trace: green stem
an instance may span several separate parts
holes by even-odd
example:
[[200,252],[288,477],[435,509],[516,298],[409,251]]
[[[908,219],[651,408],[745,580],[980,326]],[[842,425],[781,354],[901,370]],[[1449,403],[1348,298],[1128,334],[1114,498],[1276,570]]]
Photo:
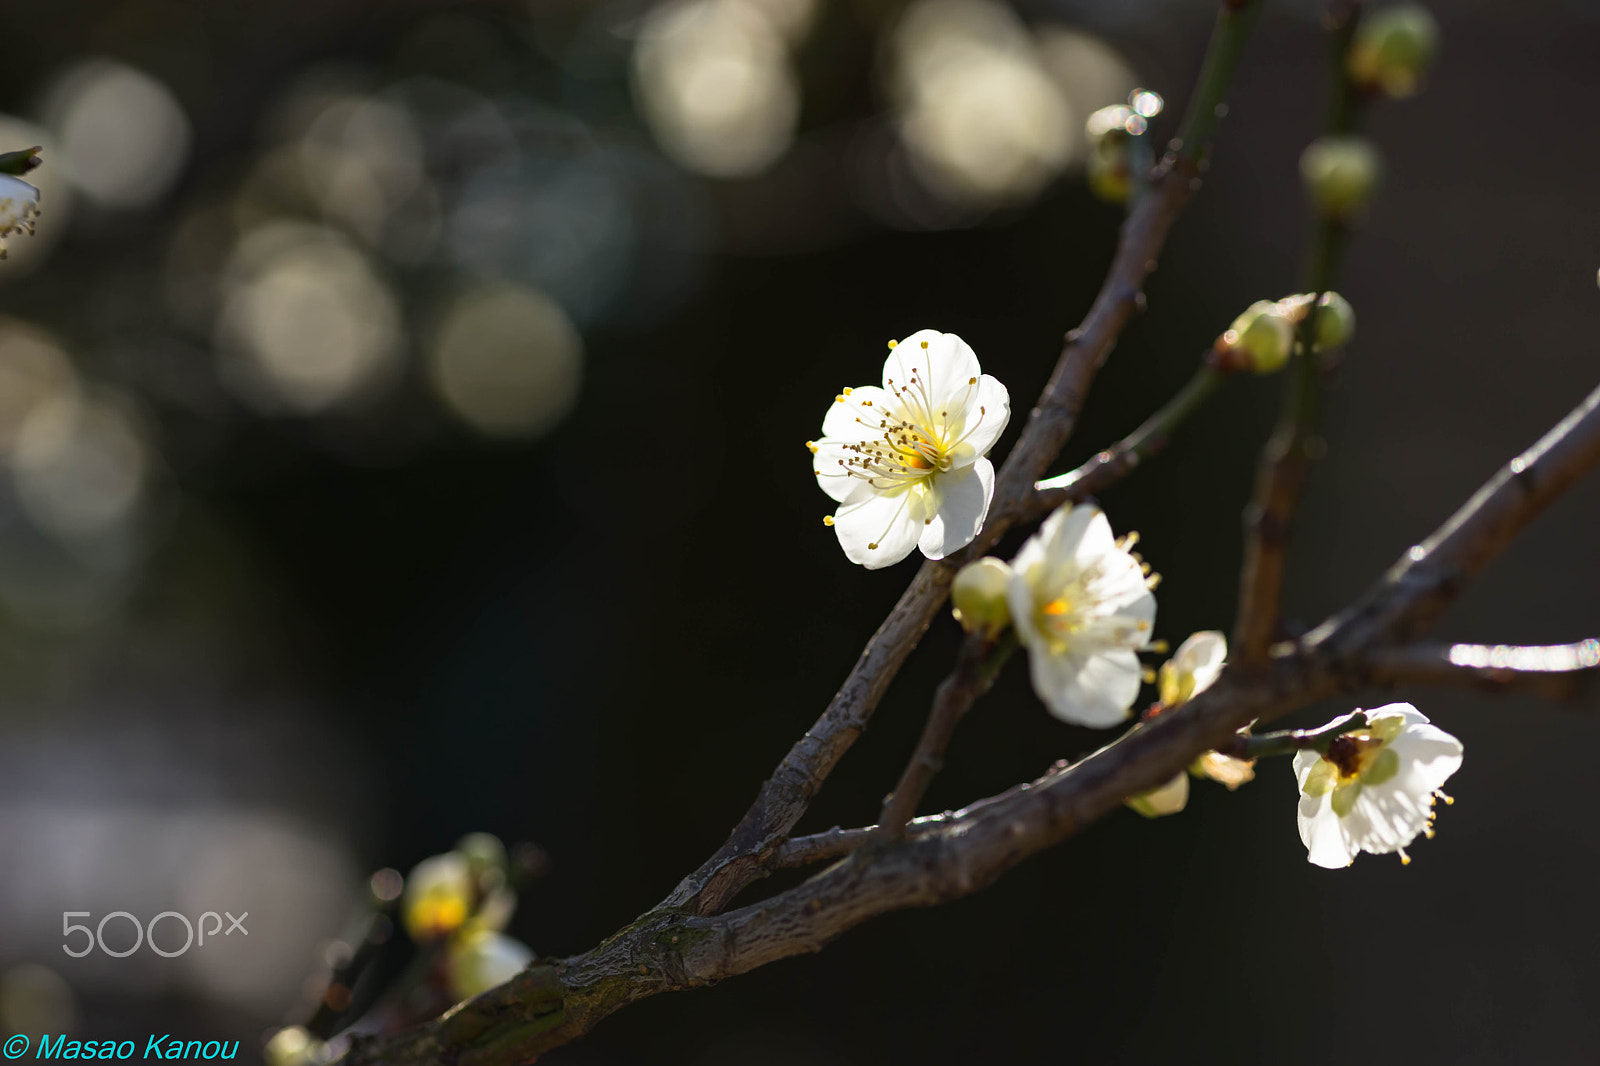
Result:
[[1178,160],[1191,164],[1198,162],[1211,138],[1219,120],[1225,112],[1224,98],[1242,56],[1249,33],[1263,5],[1262,0],[1224,0],[1198,78],[1196,90],[1170,149]]
[[1257,735],[1239,734],[1227,745],[1216,749],[1221,753],[1236,758],[1254,759],[1292,754],[1309,749],[1325,753],[1334,740],[1340,736],[1366,728],[1370,724],[1366,712],[1359,710],[1314,730],[1281,731]]

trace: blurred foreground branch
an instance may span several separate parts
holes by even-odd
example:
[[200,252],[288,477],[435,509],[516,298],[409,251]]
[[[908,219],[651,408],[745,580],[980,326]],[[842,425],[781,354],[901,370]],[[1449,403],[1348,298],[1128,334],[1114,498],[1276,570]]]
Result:
[[1428,644],[1375,650],[1366,660],[1373,683],[1387,686],[1414,685],[1467,687],[1490,691],[1516,689],[1532,692],[1556,702],[1576,699],[1590,691],[1600,670],[1600,640],[1592,638],[1571,644],[1547,646],[1520,646],[1469,644]]

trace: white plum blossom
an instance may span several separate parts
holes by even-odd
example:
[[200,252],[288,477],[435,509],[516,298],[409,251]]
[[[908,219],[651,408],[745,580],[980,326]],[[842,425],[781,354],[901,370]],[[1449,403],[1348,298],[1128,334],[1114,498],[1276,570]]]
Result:
[[1405,849],[1420,833],[1432,837],[1433,804],[1438,797],[1453,802],[1439,790],[1462,763],[1463,747],[1458,739],[1435,726],[1409,703],[1394,703],[1369,712],[1366,728],[1338,736],[1324,753],[1302,750],[1293,759],[1300,796],[1298,815],[1299,830],[1311,863],[1328,869],[1348,866],[1361,851],[1377,854],[1398,852],[1403,862],[1410,862]]
[[1126,719],[1139,691],[1144,673],[1136,653],[1148,648],[1157,605],[1151,591],[1157,580],[1130,550],[1135,537],[1114,538],[1104,513],[1090,504],[1059,508],[1028,541],[1012,562],[1013,575],[1008,590],[1010,613],[1019,641],[1028,649],[1033,687],[1054,716],[1075,724],[1105,729]]
[[883,371],[883,385],[843,389],[823,419],[823,437],[807,444],[821,488],[841,506],[826,522],[833,527],[849,560],[871,569],[893,565],[919,546],[926,558],[941,559],[970,543],[982,527],[993,494],[994,470],[986,456],[1010,420],[1009,395],[998,379],[982,373],[975,353],[956,335],[923,330],[892,346]]
[[15,176],[0,173],[0,259],[5,257],[4,238],[14,234],[30,235],[34,233],[40,198],[39,189]]

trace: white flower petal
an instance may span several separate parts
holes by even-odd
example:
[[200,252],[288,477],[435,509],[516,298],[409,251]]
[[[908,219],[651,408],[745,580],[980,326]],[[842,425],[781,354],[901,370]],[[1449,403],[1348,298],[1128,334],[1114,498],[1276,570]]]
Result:
[[1464,748],[1459,739],[1430,724],[1410,726],[1388,744],[1388,748],[1394,751],[1401,761],[1402,770],[1395,780],[1399,786],[1421,792],[1430,792],[1441,787],[1462,765]]
[[1353,847],[1374,854],[1388,853],[1407,846],[1426,828],[1432,805],[1431,792],[1415,793],[1399,787],[1392,781],[1377,786],[1363,785],[1350,811],[1342,820],[1345,832]]
[[964,401],[961,442],[951,458],[959,465],[965,457],[987,455],[1006,428],[1010,415],[1009,394],[1004,385],[991,375],[981,375],[975,387],[971,387],[970,394],[959,398]]
[[1043,643],[1043,637],[1035,625],[1034,613],[1037,607],[1033,586],[1019,566],[1024,556],[1020,553],[1012,563],[1012,572],[1006,592],[1007,604],[1013,625],[1020,643],[1031,650]]
[[1297,788],[1303,792],[1307,776],[1311,771],[1321,760],[1320,754],[1311,750],[1302,750],[1295,753],[1292,760],[1293,769],[1296,777]]
[[915,548],[922,529],[921,506],[913,507],[913,491],[907,490],[891,495],[873,494],[844,505],[835,514],[834,529],[848,559],[871,570],[885,567],[901,561]]
[[1356,851],[1347,839],[1341,820],[1332,808],[1330,793],[1315,797],[1302,796],[1299,806],[1298,821],[1301,840],[1308,850],[1308,861],[1317,866],[1330,869],[1338,869],[1348,866],[1354,859]]
[[969,544],[981,529],[994,491],[994,471],[989,459],[980,459],[971,466],[937,475],[932,481],[940,496],[937,511],[926,519],[918,542],[922,552],[928,559],[941,559]]
[[913,398],[936,411],[959,399],[973,378],[982,375],[978,360],[972,349],[958,336],[930,330],[921,330],[902,341],[890,352],[884,367],[884,389],[905,399]]
[[861,386],[850,390],[848,395],[841,393],[829,407],[822,424],[823,436],[850,443],[881,437],[880,423],[891,411],[889,394],[877,386]]
[[1108,728],[1126,720],[1142,685],[1140,663],[1132,651],[1116,649],[1083,656],[1050,653],[1040,648],[1030,648],[1030,672],[1036,693],[1054,716],[1070,723],[1096,728]]
[[1193,678],[1191,698],[1208,688],[1220,674],[1227,654],[1226,640],[1222,633],[1215,631],[1201,631],[1193,634],[1180,645],[1173,657],[1176,670]]
[[873,491],[866,478],[853,476],[848,471],[855,453],[848,450],[846,444],[837,440],[826,439],[815,442],[817,450],[813,456],[813,470],[823,491],[831,498],[841,503],[863,498]]

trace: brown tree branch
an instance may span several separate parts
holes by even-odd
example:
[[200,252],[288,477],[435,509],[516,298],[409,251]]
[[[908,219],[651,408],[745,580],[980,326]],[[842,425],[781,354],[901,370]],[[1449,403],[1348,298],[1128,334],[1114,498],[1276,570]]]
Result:
[[1359,668],[1353,658],[1363,650],[1394,643],[1407,644],[1418,638],[1462,591],[1468,579],[1497,557],[1518,534],[1600,459],[1600,390],[1599,386],[1535,444],[1502,467],[1428,539],[1412,548],[1357,602],[1307,634],[1306,641],[1329,648],[1334,656],[1351,659],[1350,669]]
[[997,642],[979,633],[968,634],[959,653],[956,666],[938,687],[924,730],[914,751],[893,791],[885,801],[875,835],[884,841],[903,835],[923,795],[943,765],[944,755],[957,726],[976,700],[990,687],[999,670],[1017,647],[1014,633],[1009,631]]
[[1425,644],[1375,649],[1365,657],[1370,682],[1380,686],[1461,686],[1488,691],[1525,690],[1557,702],[1573,700],[1588,693],[1600,671],[1600,640],[1591,638],[1573,644],[1538,646],[1463,644]]

